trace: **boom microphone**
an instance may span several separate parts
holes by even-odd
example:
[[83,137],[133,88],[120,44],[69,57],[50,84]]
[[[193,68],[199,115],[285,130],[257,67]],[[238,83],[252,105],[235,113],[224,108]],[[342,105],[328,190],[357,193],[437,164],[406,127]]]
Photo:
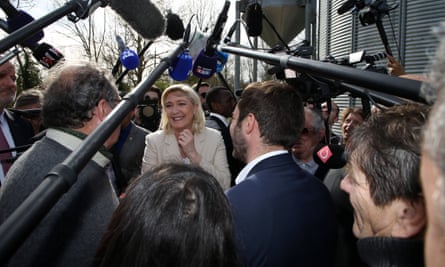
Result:
[[341,168],[345,166],[347,162],[347,155],[343,146],[339,145],[330,144],[328,145],[321,145],[317,146],[314,152],[313,156],[314,160],[318,165],[323,166],[329,169],[337,169]]
[[147,0],[111,0],[110,3],[111,8],[117,13],[137,32],[142,36],[147,39],[154,39],[162,35],[164,31],[165,23],[164,17],[159,10],[154,4]]
[[179,16],[177,14],[171,13],[171,11],[170,10],[166,16],[167,21],[166,30],[166,34],[170,39],[174,40],[178,40],[182,38],[184,34],[185,31],[183,23]]
[[247,30],[248,36],[255,37],[260,36],[262,32],[262,20],[263,16],[261,4],[257,3],[253,3],[253,4],[248,5],[246,9],[246,18]]

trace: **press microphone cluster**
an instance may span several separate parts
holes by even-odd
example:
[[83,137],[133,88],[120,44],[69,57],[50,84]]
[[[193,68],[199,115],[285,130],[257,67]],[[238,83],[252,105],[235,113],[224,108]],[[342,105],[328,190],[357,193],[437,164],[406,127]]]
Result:
[[[19,45],[29,48],[33,53],[34,58],[42,65],[46,67],[46,68],[50,68],[56,64],[63,58],[63,54],[49,44],[42,42],[43,43],[38,43],[44,36],[43,31],[39,31],[25,40]],[[7,16],[7,21],[1,20],[0,25],[1,28],[8,33],[11,33],[34,21],[33,17],[27,13],[21,10],[17,10],[9,1],[0,1],[0,6]]]
[[346,165],[347,161],[347,154],[343,146],[339,145],[330,144],[326,145],[321,145],[317,146],[314,152],[313,156],[314,160],[318,165],[323,166],[329,169],[338,169],[342,168]]

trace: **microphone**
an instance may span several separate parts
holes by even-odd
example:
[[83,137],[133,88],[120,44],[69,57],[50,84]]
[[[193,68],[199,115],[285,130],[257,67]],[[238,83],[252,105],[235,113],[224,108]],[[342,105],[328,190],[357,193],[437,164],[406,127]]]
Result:
[[314,152],[313,156],[314,160],[318,165],[323,166],[329,169],[337,169],[341,168],[345,166],[347,162],[347,154],[343,146],[339,145],[330,144],[326,145],[321,145],[317,146]]
[[154,4],[147,0],[110,0],[110,7],[117,13],[137,32],[143,37],[147,39],[154,39],[160,36],[164,33],[165,21],[163,16],[159,10]]
[[213,31],[211,35],[207,40],[205,49],[201,51],[197,57],[194,62],[192,71],[195,76],[201,79],[207,79],[213,76],[216,71],[217,63],[217,58],[215,54],[216,49],[215,46],[220,42],[223,29],[228,17],[228,12],[230,5],[230,1],[226,1],[222,11],[219,15]]
[[38,44],[33,50],[32,48],[34,58],[42,65],[49,69],[58,63],[64,57],[63,54],[49,44],[42,42],[44,43]]
[[126,69],[131,70],[136,69],[139,65],[139,57],[137,53],[127,47],[122,39],[119,35],[116,35],[116,41],[117,41],[120,54],[119,58],[121,63]]
[[187,79],[190,72],[192,68],[193,63],[191,62],[193,61],[187,50],[185,50],[178,56],[170,66],[168,69],[168,74],[169,72],[170,77],[176,81],[182,81]]
[[341,7],[337,9],[338,14],[341,15],[347,12],[354,7],[356,3],[355,2],[357,1],[353,0],[348,0],[341,5],[343,6],[339,6]]
[[246,9],[246,18],[247,30],[248,36],[255,37],[260,36],[262,32],[262,20],[263,16],[261,4],[255,2],[255,3],[248,5]]
[[178,15],[173,13],[172,14],[170,10],[169,11],[166,17],[167,21],[166,24],[166,34],[170,39],[174,40],[178,40],[182,38],[184,34],[185,30],[184,26],[182,21]]
[[228,53],[224,52],[217,51],[216,54],[217,59],[216,72],[218,73],[222,71],[228,59]]
[[[38,43],[44,36],[43,31],[40,31],[23,41],[20,45],[27,47],[33,52],[33,56],[39,63],[47,68],[50,68],[55,65],[58,61],[64,57],[62,53],[50,45],[46,43]],[[25,12],[21,10],[17,10],[9,1],[0,1],[0,8],[5,12],[8,17],[6,22],[1,23],[2,27],[6,32],[11,33],[21,28],[35,20],[32,16]]]
[[[15,31],[29,23],[34,21],[33,17],[27,13],[21,10],[17,10],[9,1],[2,0],[0,3],[0,8],[4,11],[7,16],[7,23],[2,20],[1,26],[7,33],[11,33]],[[28,38],[21,43],[21,45],[27,47],[31,47],[35,46],[37,42],[41,40],[44,36],[43,31],[39,31]]]

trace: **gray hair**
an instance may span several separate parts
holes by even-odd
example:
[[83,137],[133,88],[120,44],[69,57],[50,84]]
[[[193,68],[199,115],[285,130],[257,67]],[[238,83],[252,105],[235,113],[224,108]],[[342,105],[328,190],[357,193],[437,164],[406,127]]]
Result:
[[312,116],[311,126],[316,130],[318,131],[323,129],[324,131],[325,127],[325,124],[322,115],[320,111],[312,108],[304,107],[305,112],[309,112]]
[[424,85],[422,89],[424,93],[426,91],[431,98],[437,97],[430,116],[424,136],[423,147],[423,151],[435,164],[439,170],[438,185],[439,194],[438,195],[439,207],[441,211],[439,215],[442,223],[442,228],[445,229],[445,160],[444,162],[445,154],[445,100],[445,23],[442,23],[441,27],[436,30],[440,39],[440,43],[437,49],[436,56],[429,74],[429,83]]
[[100,100],[103,99],[112,104],[119,99],[118,91],[105,72],[88,63],[74,65],[64,66],[56,70],[50,78],[50,82],[44,95],[42,110],[42,114],[43,122],[46,127],[63,127],[76,129],[84,126],[84,123],[90,121],[93,115],[93,110]]

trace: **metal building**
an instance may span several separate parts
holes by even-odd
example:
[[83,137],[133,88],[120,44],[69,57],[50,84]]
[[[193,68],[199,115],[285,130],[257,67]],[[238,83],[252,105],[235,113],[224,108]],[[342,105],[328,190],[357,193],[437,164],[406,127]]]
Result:
[[[439,25],[441,21],[445,21],[445,0],[400,0],[396,1],[368,0],[366,1],[355,1],[369,4],[384,3],[392,9],[385,14],[378,13],[380,17],[392,54],[404,65],[406,73],[422,73],[426,71],[430,60],[434,54],[436,46],[438,42],[432,30],[435,27]],[[328,55],[338,58],[345,57],[352,53],[365,50],[368,55],[372,55],[385,51],[382,38],[375,23],[363,27],[359,17],[366,18],[367,12],[371,11],[367,5],[355,13],[350,10],[340,15],[337,10],[349,0],[319,0],[316,28],[317,37],[315,46],[317,50],[317,59],[325,59]],[[334,100],[341,107],[360,105],[360,102],[346,95],[341,95]],[[387,60],[376,61],[376,66],[386,66]],[[371,12],[371,18],[376,14]],[[334,130],[338,130],[338,126]]]

